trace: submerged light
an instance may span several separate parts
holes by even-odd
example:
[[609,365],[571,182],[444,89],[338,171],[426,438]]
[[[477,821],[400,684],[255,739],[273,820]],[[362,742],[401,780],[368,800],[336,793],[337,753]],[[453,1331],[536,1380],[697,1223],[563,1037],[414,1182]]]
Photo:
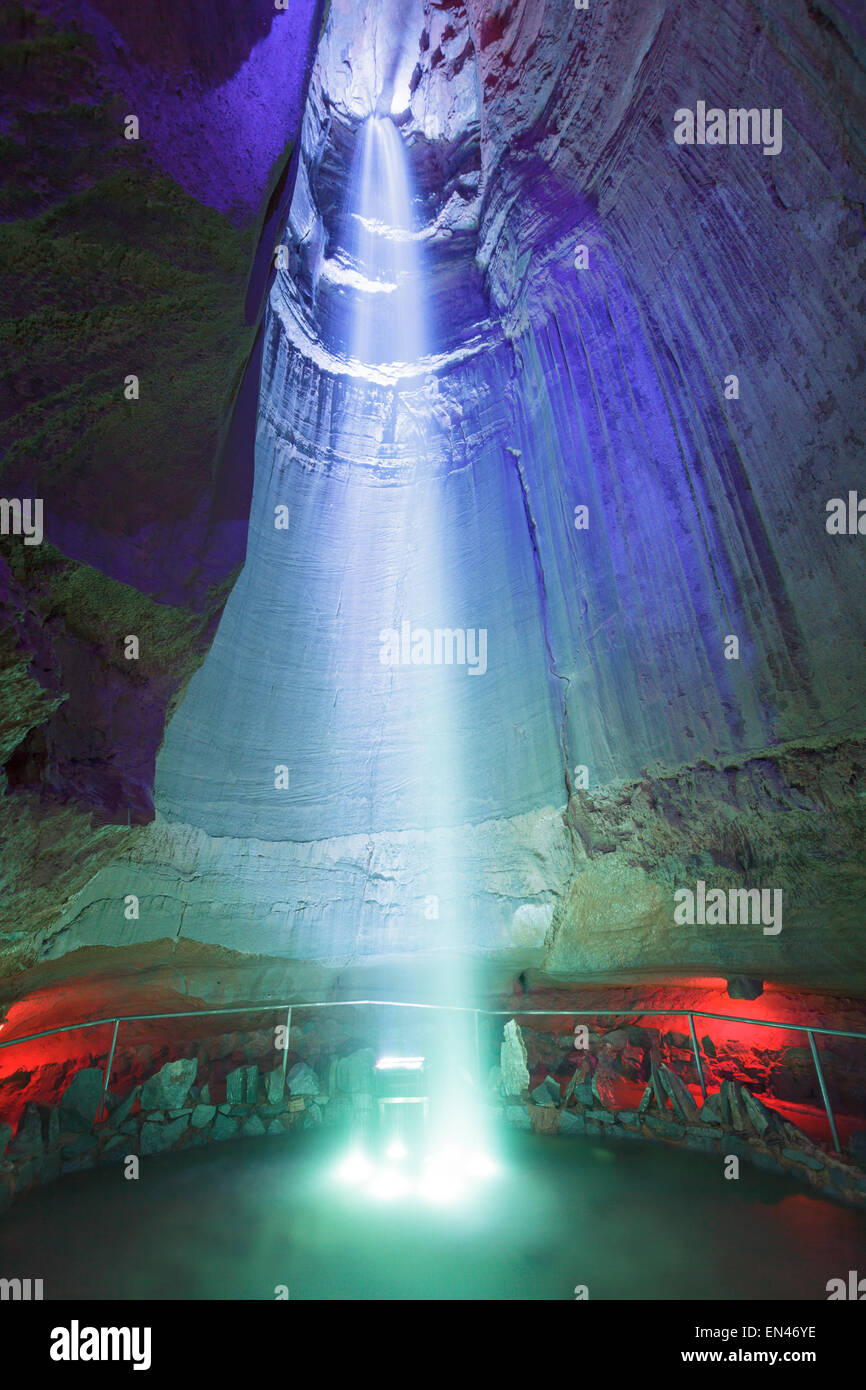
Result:
[[493,1162],[488,1156],[482,1153],[476,1153],[471,1156],[466,1164],[467,1171],[471,1176],[481,1178],[490,1178],[496,1175],[499,1171],[498,1165]]
[[468,1188],[478,1181],[492,1178],[500,1172],[499,1166],[483,1151],[466,1149],[458,1145],[448,1145],[427,1154],[421,1163],[411,1162],[409,1151],[400,1139],[390,1141],[383,1160],[370,1159],[362,1150],[353,1150],[336,1168],[336,1177],[341,1183],[359,1188],[370,1197],[384,1202],[413,1196],[433,1205],[452,1204],[466,1197]]
[[339,1166],[337,1170],[337,1177],[341,1182],[354,1184],[361,1183],[370,1178],[374,1170],[371,1164],[364,1153],[360,1151],[354,1151],[347,1156]]
[[390,1168],[385,1168],[377,1172],[370,1184],[368,1190],[372,1195],[381,1200],[392,1200],[407,1195],[411,1190],[412,1184],[400,1171]]

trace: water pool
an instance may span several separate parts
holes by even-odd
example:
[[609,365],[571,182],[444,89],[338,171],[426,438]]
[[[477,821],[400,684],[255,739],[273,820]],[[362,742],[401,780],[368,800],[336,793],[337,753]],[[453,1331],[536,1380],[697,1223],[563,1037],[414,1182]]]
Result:
[[502,1136],[501,1172],[465,1204],[430,1207],[411,1201],[377,1201],[334,1183],[334,1166],[346,1148],[327,1130],[229,1143],[143,1160],[138,1181],[127,1181],[120,1165],[72,1175],[17,1202],[5,1215],[0,1236],[0,1275],[43,1278],[45,1299],[273,1299],[277,1286],[287,1286],[291,1299],[571,1300],[577,1285],[587,1285],[590,1299],[826,1299],[826,1280],[866,1266],[866,1214],[814,1197],[794,1182],[741,1165],[740,1180],[725,1181],[719,1158],[681,1153],[648,1143],[558,1139],[519,1133]]

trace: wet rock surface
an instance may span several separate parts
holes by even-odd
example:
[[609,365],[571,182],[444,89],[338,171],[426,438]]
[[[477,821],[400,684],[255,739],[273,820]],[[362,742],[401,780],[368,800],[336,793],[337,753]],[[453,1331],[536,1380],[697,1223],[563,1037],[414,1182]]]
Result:
[[[109,477],[117,439],[113,397],[99,436],[79,443],[81,410],[51,414],[58,448],[46,473],[39,403],[49,365],[62,395],[81,368],[73,320],[62,319],[55,362],[16,356],[7,410],[26,446],[3,461],[5,489],[22,484],[62,497],[41,562],[5,551],[1,594],[15,640],[2,656],[10,881],[2,960],[11,971],[115,950],[135,962],[157,943],[277,960],[326,961],[330,970],[423,950],[432,937],[427,897],[440,897],[481,963],[541,967],[551,980],[737,976],[863,990],[858,911],[862,893],[862,607],[862,548],[824,529],[826,497],[854,485],[861,173],[849,136],[858,41],[842,13],[831,27],[804,8],[781,29],[677,3],[583,13],[550,6],[377,6],[372,30],[419,50],[418,66],[389,74],[419,194],[430,286],[433,390],[390,373],[353,374],[336,320],[344,292],[336,235],[373,50],[352,30],[355,6],[337,0],[310,91],[292,212],[268,232],[286,236],[292,268],[274,281],[262,333],[262,415],[247,568],[210,646],[243,536],[210,533],[210,465],[258,309],[240,305],[250,249],[207,204],[217,180],[235,201],[250,131],[277,48],[283,16],[216,14],[227,40],[216,44],[201,5],[189,6],[167,47],[168,12],[157,6],[153,31],[106,0],[83,54],[136,80],[155,168],[132,167],[115,130],[110,180],[100,189],[83,173],[62,208],[39,200],[30,285],[7,285],[17,354],[37,323],[94,312],[92,285],[70,302],[68,264],[98,264],[114,292],[113,251],[141,224],[136,312],[147,336],[157,324],[209,323],[216,335],[164,344],[149,368],[168,383],[191,358],[223,366],[184,377],[178,400],[142,401],[142,431],[159,466]],[[442,753],[406,736],[415,692],[397,688],[377,660],[378,596],[404,591],[431,554],[429,517],[441,517],[443,569],[456,577],[443,623],[486,628],[492,656],[484,679],[454,681],[448,692],[465,803],[457,824],[422,824],[418,798]],[[672,111],[709,93],[786,111],[784,150],[772,160],[751,148],[683,149],[672,142]],[[785,892],[785,927],[776,940],[758,931],[677,927],[672,893],[702,877],[728,889],[768,886]],[[40,110],[56,98],[43,27],[6,16],[15,44],[37,42]],[[111,644],[127,629],[146,633],[149,656],[132,674]],[[431,846],[455,865],[456,891],[427,881]],[[82,387],[90,404],[115,386],[98,355]],[[293,515],[289,554],[276,548],[272,509],[285,500]],[[799,1093],[808,1059],[791,1049],[777,1083]],[[274,798],[273,765],[292,763],[291,808]],[[180,89],[152,99],[156,49]],[[187,693],[164,738],[151,826],[155,752],[184,685]],[[95,102],[86,62],[76,60],[74,91]],[[183,442],[169,438],[198,401],[205,407]],[[604,1058],[583,1085],[608,1095]],[[111,295],[97,310],[104,337],[114,323]],[[93,689],[106,707],[81,731]],[[725,659],[724,637],[739,634],[741,660]],[[304,67],[278,53],[286,84]],[[80,6],[44,6],[60,25]],[[737,400],[722,391],[729,371],[740,378]],[[37,258],[60,239],[59,263]]]
[[[45,541],[28,551],[5,535],[0,544],[0,611],[7,634],[0,657],[0,712],[4,719],[1,834],[6,912],[0,918],[0,960],[5,974],[28,967],[39,932],[142,822],[151,818],[154,759],[171,706],[206,649],[244,549],[244,503],[214,506],[214,462],[253,334],[245,300],[259,207],[270,198],[269,172],[297,131],[311,56],[315,3],[299,0],[289,28],[270,16],[221,14],[230,44],[217,33],[211,6],[189,14],[150,5],[141,24],[129,7],[89,7],[70,0],[0,6],[0,39],[4,50],[2,229],[4,275],[0,284],[6,369],[0,387],[0,467],[3,495],[43,498]],[[129,632],[140,638],[140,661],[125,660],[123,643]],[[140,140],[123,138],[130,107],[140,120]],[[122,394],[130,370],[143,385],[135,402]],[[240,446],[234,463],[224,460],[221,476],[242,465]],[[274,97],[280,113],[261,119]]]

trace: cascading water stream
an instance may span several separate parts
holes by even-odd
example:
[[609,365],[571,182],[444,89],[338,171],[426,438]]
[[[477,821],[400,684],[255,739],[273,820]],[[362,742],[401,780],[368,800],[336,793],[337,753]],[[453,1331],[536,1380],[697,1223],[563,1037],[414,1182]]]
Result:
[[351,354],[356,363],[367,365],[387,363],[419,364],[426,350],[421,256],[413,219],[409,172],[404,145],[394,123],[388,119],[369,117],[360,130],[346,201],[346,253],[358,276],[349,309]]
[[[468,899],[469,885],[457,881],[457,838],[466,815],[461,775],[460,730],[456,727],[454,669],[414,662],[394,672],[394,680],[413,680],[415,735],[433,754],[419,788],[415,819],[427,831],[430,926],[434,961],[427,984],[430,997],[455,1011],[439,1015],[428,1057],[431,1109],[429,1136],[439,1168],[430,1180],[446,1195],[467,1162],[478,1172],[487,1166],[479,1096],[472,1081],[475,1041],[470,1008],[471,984],[461,957],[460,923],[454,906]],[[415,382],[429,347],[425,310],[423,259],[413,214],[411,178],[405,146],[392,120],[370,117],[361,128],[345,205],[346,257],[355,276],[347,288],[352,367],[401,364],[401,382]],[[395,630],[419,620],[451,631],[459,595],[445,565],[441,517],[432,506],[423,526],[414,532],[415,563],[393,596]],[[384,1051],[406,1051],[406,1042],[396,1038]],[[390,506],[405,506],[409,492],[398,500],[391,491]],[[412,1032],[402,1027],[399,1035],[404,1041]]]
[[[179,907],[183,932],[203,931],[271,956],[326,968],[341,987],[355,966],[367,973],[364,995],[450,1006],[454,1013],[405,1011],[402,1031],[382,1035],[382,1054],[425,1055],[431,1064],[429,1142],[441,1148],[459,1138],[475,1153],[482,1148],[470,963],[480,938],[495,945],[503,905],[524,892],[523,859],[515,867],[514,836],[501,811],[525,810],[524,772],[537,767],[537,746],[520,735],[529,706],[522,684],[515,704],[505,651],[510,643],[526,667],[527,628],[510,617],[523,612],[526,584],[509,579],[492,538],[507,534],[515,496],[481,487],[460,446],[449,382],[440,390],[436,372],[451,370],[431,308],[426,231],[417,228],[409,153],[393,121],[372,117],[361,124],[342,207],[330,223],[318,290],[301,275],[278,270],[266,315],[253,494],[245,565],[227,603],[213,646],[167,730],[157,767],[157,799],[168,881],[193,856],[196,904]],[[284,238],[311,236],[309,187],[298,190]],[[509,615],[488,670],[486,638],[500,589]],[[429,636],[438,632],[457,656],[431,660]],[[484,663],[468,657],[469,636],[484,630]],[[386,634],[397,632],[401,659],[384,660]],[[213,912],[212,903],[233,903],[231,927]]]

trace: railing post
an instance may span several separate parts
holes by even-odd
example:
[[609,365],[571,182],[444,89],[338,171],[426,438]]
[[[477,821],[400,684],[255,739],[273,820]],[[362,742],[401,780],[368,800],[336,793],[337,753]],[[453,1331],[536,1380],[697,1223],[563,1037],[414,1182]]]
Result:
[[106,1107],[106,1100],[110,1076],[114,1058],[119,1025],[119,1020],[115,1018],[114,1023],[112,1041],[104,1075],[104,1082],[103,1087],[102,1100],[94,1122],[95,1123],[99,1121]]
[[688,1012],[688,1019],[695,1058],[698,1077],[704,1101],[707,1099],[707,1091],[704,1079],[700,1054],[692,1013]]
[[834,1116],[829,1099],[818,1052],[812,1031],[808,1028],[806,1031],[818,1079],[823,1101],[828,1118],[835,1149],[837,1153],[842,1152]]
[[287,1065],[291,1028],[292,1008],[290,1005],[287,1012],[286,1025],[286,1032],[285,1047],[283,1051],[282,1068],[282,1091],[284,1097],[285,1095],[286,1083]]

